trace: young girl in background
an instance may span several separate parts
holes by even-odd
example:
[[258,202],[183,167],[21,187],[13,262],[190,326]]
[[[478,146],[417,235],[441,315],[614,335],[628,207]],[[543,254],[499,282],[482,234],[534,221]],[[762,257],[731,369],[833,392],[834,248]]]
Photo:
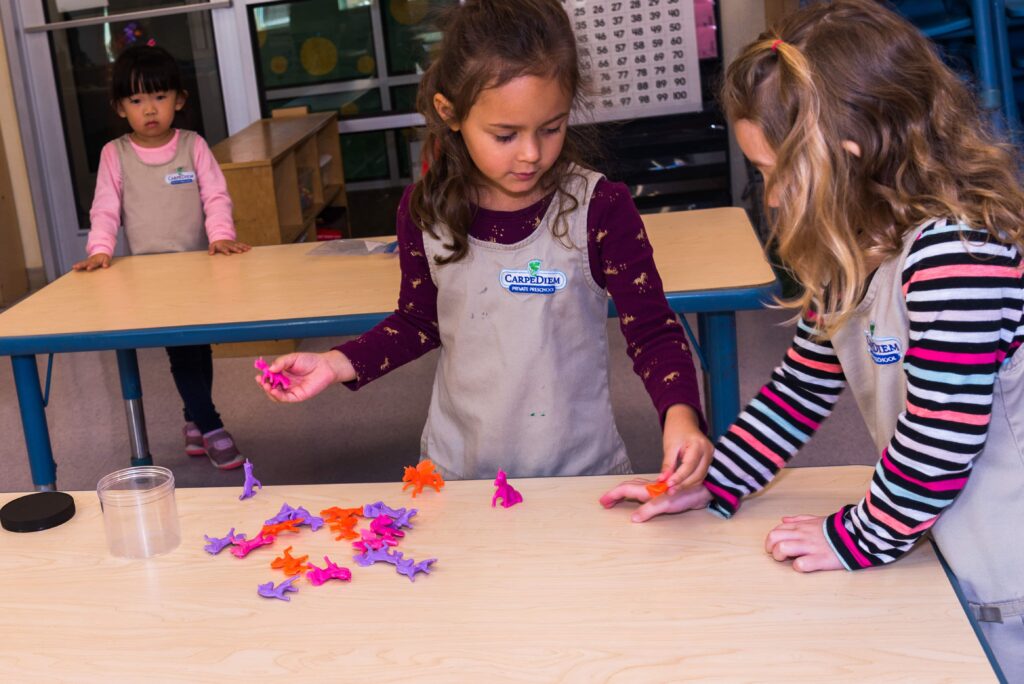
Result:
[[743,151],[765,176],[767,204],[777,210],[772,237],[780,255],[806,290],[787,304],[802,313],[794,341],[780,367],[719,441],[703,487],[682,487],[674,475],[669,495],[649,501],[641,483],[624,483],[601,498],[606,507],[625,497],[647,502],[634,513],[635,520],[707,505],[726,518],[734,515],[744,497],[763,489],[829,414],[843,386],[850,385],[881,457],[864,500],[826,516],[789,516],[767,536],[766,549],[779,561],[792,559],[795,570],[860,569],[896,561],[930,530],[957,577],[1009,681],[1024,681],[1024,546],[1020,533],[1024,515],[1024,355],[1020,351],[1024,302],[1024,200],[1016,155],[995,138],[965,85],[939,60],[934,47],[909,23],[871,0],[839,0],[799,10],[745,49],[727,70],[722,100]]
[[712,453],[703,431],[695,374],[683,330],[667,304],[643,225],[627,189],[580,165],[578,135],[567,126],[582,86],[575,40],[567,15],[559,0],[469,0],[447,15],[442,46],[420,84],[418,107],[428,123],[429,167],[423,179],[406,190],[396,216],[402,278],[397,312],[367,334],[323,354],[290,354],[275,360],[270,369],[292,376],[290,389],[263,389],[278,401],[304,401],[337,381],[354,390],[439,346],[441,350],[421,451],[449,478],[492,478],[499,467],[512,477],[628,473],[632,468],[613,418],[608,389],[606,320],[609,292],[615,301],[630,355],[663,421],[664,466],[698,482]]
[[[235,240],[232,207],[225,180],[206,142],[195,132],[172,128],[176,112],[182,109],[187,98],[176,61],[166,50],[155,46],[135,46],[124,51],[114,63],[111,84],[111,103],[118,115],[126,120],[132,131],[105,145],[101,153],[87,245],[88,258],[73,265],[74,270],[87,271],[110,267],[119,226],[124,225],[128,249],[134,255],[207,249],[211,255],[247,252],[251,247]],[[167,347],[172,375],[184,405],[184,433],[186,454],[207,457],[215,467],[226,470],[239,467],[244,460],[216,410],[212,398],[212,353],[209,345]]]

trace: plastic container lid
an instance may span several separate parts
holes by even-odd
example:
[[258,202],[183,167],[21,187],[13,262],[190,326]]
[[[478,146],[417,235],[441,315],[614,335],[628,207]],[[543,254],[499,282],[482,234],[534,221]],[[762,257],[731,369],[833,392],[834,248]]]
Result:
[[65,493],[49,491],[29,494],[10,501],[0,509],[0,524],[4,529],[14,532],[30,532],[46,530],[58,526],[71,519],[75,513],[75,505],[73,497]]

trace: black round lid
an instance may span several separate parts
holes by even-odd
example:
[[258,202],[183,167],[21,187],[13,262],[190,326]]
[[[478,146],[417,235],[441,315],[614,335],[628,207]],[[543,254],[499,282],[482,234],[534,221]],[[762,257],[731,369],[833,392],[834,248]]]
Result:
[[0,509],[0,524],[4,529],[14,532],[33,532],[53,528],[71,519],[75,513],[74,497],[62,492],[47,491],[34,493],[20,497],[9,502]]

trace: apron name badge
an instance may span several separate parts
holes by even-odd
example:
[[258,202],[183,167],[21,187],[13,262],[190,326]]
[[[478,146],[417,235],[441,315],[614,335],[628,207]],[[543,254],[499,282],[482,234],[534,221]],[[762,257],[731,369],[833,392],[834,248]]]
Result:
[[175,172],[165,176],[165,180],[168,185],[179,185],[183,184],[194,183],[196,178],[195,172],[184,170],[184,167],[179,167]]
[[568,277],[560,271],[549,271],[541,270],[541,260],[535,259],[528,262],[526,269],[504,269],[500,272],[499,279],[501,286],[512,293],[521,294],[552,294],[566,286]]
[[875,337],[875,325],[872,323],[869,331],[864,332],[868,350],[874,362],[878,365],[888,365],[900,361],[902,354],[901,345],[899,339],[892,337]]

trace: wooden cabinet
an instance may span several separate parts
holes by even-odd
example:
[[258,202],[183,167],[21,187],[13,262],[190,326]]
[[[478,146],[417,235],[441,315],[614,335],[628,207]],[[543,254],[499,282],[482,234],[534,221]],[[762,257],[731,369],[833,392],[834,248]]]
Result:
[[328,205],[347,206],[336,113],[319,113],[260,120],[217,144],[211,149],[226,178],[239,240],[254,245],[269,245],[316,239],[315,223],[317,215]]
[[29,287],[22,242],[19,228],[9,167],[6,161],[5,148],[0,136],[0,254],[4,254],[0,261],[0,307],[11,305],[28,292]]

